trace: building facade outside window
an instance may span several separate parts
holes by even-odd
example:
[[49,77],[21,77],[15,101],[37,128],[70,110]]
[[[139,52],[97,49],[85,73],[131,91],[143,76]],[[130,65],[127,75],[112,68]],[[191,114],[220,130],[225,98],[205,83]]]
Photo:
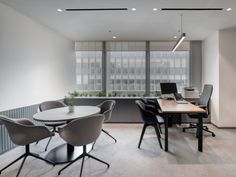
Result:
[[112,52],[107,52],[107,88],[108,94],[112,95],[117,94],[123,96],[143,96],[145,93],[145,51],[110,51]]
[[[183,42],[176,52],[171,52],[171,48],[176,43],[172,42],[165,42],[153,41],[148,43],[143,41],[127,42],[115,42],[75,42],[76,64],[76,80],[77,90],[85,94],[81,96],[135,96],[143,96],[150,92],[150,96],[155,96],[158,90],[160,92],[160,82],[177,82],[178,92],[182,92],[184,88],[190,85],[190,42]],[[145,80],[150,77],[150,82]],[[150,63],[146,61],[150,59]],[[146,87],[146,83],[150,84]],[[150,90],[146,90],[146,88],[150,88]]]
[[151,51],[150,54],[150,84],[151,93],[156,92],[154,91],[160,90],[160,83],[163,82],[173,82],[177,84],[178,92],[182,92],[184,88],[185,87],[189,86],[190,79],[189,74],[189,65],[189,51],[178,51],[174,52],[168,51]]

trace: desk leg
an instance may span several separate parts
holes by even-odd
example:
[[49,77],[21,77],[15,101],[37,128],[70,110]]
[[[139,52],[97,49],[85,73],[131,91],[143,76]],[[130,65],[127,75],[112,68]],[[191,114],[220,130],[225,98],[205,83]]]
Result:
[[167,153],[168,149],[168,123],[169,125],[168,120],[169,119],[168,115],[165,115],[165,121],[164,119],[165,125],[165,150]]
[[203,120],[202,115],[198,120],[198,151],[202,152],[203,150],[203,122],[202,118]]

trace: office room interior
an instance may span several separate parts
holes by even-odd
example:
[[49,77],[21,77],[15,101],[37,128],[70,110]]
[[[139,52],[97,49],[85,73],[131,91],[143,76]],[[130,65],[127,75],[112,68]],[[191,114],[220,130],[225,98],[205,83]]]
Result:
[[10,177],[14,176],[43,177],[65,176],[104,177],[230,177],[236,177],[236,110],[236,83],[234,79],[236,75],[236,0],[228,0],[112,0],[50,0],[46,1],[24,0],[0,0],[0,176]]

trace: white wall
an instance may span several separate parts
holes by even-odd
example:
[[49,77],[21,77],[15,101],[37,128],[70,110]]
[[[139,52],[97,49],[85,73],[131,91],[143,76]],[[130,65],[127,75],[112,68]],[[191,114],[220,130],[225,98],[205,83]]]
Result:
[[236,75],[236,29],[225,29],[227,30],[222,30],[219,32],[220,48],[220,64],[219,62],[220,70],[220,120],[219,125],[223,127],[236,127],[236,106],[235,102],[236,98],[236,81],[235,83]]
[[211,120],[215,125],[219,125],[219,32],[216,32],[203,41],[202,49],[203,53],[202,62],[202,85],[207,84],[212,84],[213,86],[213,91],[211,101]]
[[67,93],[75,88],[75,75],[74,42],[66,38],[44,26],[0,3],[0,111],[39,103],[46,100],[63,98]]

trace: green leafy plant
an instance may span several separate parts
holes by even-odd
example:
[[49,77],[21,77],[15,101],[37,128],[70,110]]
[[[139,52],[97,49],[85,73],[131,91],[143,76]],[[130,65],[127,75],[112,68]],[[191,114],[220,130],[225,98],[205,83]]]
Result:
[[161,96],[161,91],[156,91],[155,94],[156,97]]
[[64,100],[66,104],[70,106],[74,106],[75,102],[75,97],[79,96],[79,92],[77,91],[73,91],[75,92],[68,92],[68,96],[67,97],[66,95]]

